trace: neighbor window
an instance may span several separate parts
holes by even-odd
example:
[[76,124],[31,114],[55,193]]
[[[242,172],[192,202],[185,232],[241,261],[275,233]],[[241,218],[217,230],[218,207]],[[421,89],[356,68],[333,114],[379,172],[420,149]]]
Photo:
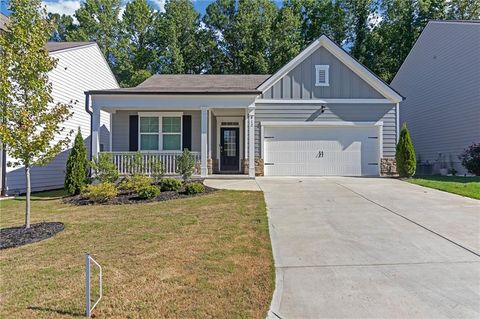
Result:
[[160,150],[171,151],[180,151],[182,144],[182,117],[178,115],[173,115],[171,116],[167,114],[163,115],[149,116],[139,116],[139,128],[140,150],[145,151],[156,151]]
[[316,82],[315,83],[316,86],[329,86],[329,65],[315,65]]

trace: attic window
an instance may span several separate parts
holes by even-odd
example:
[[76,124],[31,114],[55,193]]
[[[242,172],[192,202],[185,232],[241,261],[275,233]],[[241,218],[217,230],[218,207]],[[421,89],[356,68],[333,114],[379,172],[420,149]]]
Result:
[[329,65],[315,65],[315,69],[316,79],[315,86],[329,86]]

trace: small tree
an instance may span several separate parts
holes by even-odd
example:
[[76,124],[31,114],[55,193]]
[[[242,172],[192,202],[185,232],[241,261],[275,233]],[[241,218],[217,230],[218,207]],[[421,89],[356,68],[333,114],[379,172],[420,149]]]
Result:
[[10,0],[10,21],[8,25],[8,31],[0,34],[0,105],[1,109],[0,138],[5,145],[6,150],[15,159],[7,164],[11,166],[23,166],[25,171],[26,191],[25,228],[30,228],[30,200],[31,186],[30,173],[32,165],[45,165],[70,144],[69,133],[64,133],[65,128],[60,124],[71,116],[69,105],[63,104],[53,104],[53,99],[51,95],[52,87],[47,75],[56,65],[57,61],[49,55],[45,48],[46,43],[49,38],[53,28],[46,18],[46,11],[41,6],[41,0]]
[[192,175],[193,175],[195,166],[195,160],[191,153],[188,149],[185,149],[182,154],[177,159],[177,163],[176,172],[181,175],[185,183]]
[[474,143],[467,148],[463,152],[459,157],[463,166],[467,169],[468,172],[477,176],[480,176],[480,143],[478,144]]
[[81,132],[80,128],[79,128],[72,148],[68,157],[66,165],[65,183],[64,184],[65,188],[69,194],[74,195],[80,194],[86,185],[87,181],[88,165],[87,156],[87,152],[86,148]]
[[119,173],[116,166],[112,160],[112,155],[108,153],[99,153],[98,157],[94,157],[90,163],[90,167],[92,168],[93,177],[103,183],[109,182],[114,183],[119,179]]
[[397,171],[401,177],[410,177],[414,175],[416,170],[416,157],[415,152],[406,124],[404,124],[402,128],[400,133],[400,137],[396,147],[396,155]]

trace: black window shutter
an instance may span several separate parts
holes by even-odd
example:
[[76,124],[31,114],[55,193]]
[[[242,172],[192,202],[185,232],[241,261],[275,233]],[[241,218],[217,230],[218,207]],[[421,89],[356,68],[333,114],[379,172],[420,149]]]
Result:
[[192,119],[191,115],[183,115],[182,122],[183,130],[182,139],[183,149],[188,148],[186,149],[191,150],[192,132]]
[[138,115],[130,115],[129,120],[129,151],[138,151]]

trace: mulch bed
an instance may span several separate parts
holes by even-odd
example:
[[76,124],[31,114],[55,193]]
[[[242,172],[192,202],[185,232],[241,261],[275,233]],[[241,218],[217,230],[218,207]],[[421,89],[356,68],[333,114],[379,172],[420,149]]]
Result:
[[116,197],[112,199],[105,202],[97,203],[90,200],[84,198],[80,195],[66,197],[63,199],[64,203],[76,205],[114,205],[129,204],[144,203],[164,201],[175,199],[194,197],[198,196],[202,196],[216,191],[217,189],[205,186],[205,192],[191,195],[185,194],[184,189],[180,189],[179,191],[165,191],[161,192],[159,196],[154,198],[148,199],[141,199],[135,193],[122,192]]
[[64,224],[60,222],[41,222],[43,223],[32,224],[30,228],[26,230],[23,226],[19,227],[15,227],[7,228],[0,229],[0,249],[4,249],[9,248],[16,247],[40,241],[47,239],[64,230]]

